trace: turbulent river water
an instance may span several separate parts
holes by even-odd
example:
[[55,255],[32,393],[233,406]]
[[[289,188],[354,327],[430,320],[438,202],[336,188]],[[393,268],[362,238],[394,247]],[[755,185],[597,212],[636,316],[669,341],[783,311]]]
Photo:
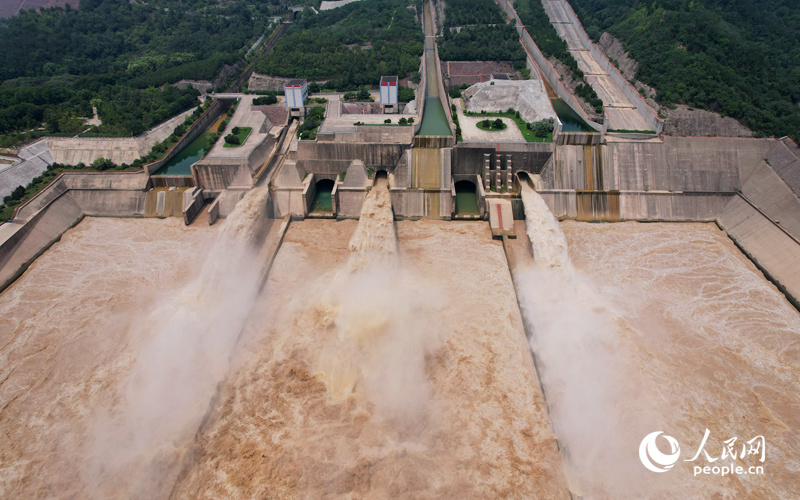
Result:
[[[642,224],[638,223],[592,224],[568,221],[558,224],[535,191],[523,192],[529,233],[538,263],[532,268],[515,273],[521,302],[533,333],[530,346],[537,357],[557,437],[565,448],[572,489],[590,498],[709,498],[713,497],[794,498],[800,493],[796,479],[800,470],[800,401],[800,315],[714,224]],[[658,474],[645,469],[639,459],[639,443],[646,435],[657,430],[675,438],[680,445],[680,458],[672,470]],[[694,466],[764,466],[764,474],[694,475]],[[767,453],[763,463],[759,454],[740,456],[743,442],[764,435]],[[732,437],[737,458],[721,457],[723,448]],[[692,461],[708,428],[705,453]]]
[[[568,490],[592,498],[797,498],[798,492],[800,408],[800,315],[713,224],[558,223],[535,192],[524,193],[530,238],[537,261],[533,267],[514,270],[515,292],[501,242],[493,240],[485,222],[394,221],[386,183],[379,180],[366,199],[360,221],[306,220],[290,224],[263,292],[258,293],[261,266],[248,242],[262,238],[259,222],[267,193],[255,189],[221,227],[183,226],[182,220],[85,219],[42,256],[0,298],[0,497],[149,498],[397,498],[567,498]],[[693,466],[732,462],[719,456],[725,440],[736,436],[739,444],[761,434],[766,442],[766,461],[749,454],[733,461],[743,466],[764,465],[764,475],[693,476]],[[638,459],[642,437],[659,430],[680,442],[680,460],[664,474],[647,471]],[[691,462],[707,428],[710,434],[704,455]],[[530,352],[535,354],[547,399],[543,396]],[[517,297],[528,323],[526,338]]]

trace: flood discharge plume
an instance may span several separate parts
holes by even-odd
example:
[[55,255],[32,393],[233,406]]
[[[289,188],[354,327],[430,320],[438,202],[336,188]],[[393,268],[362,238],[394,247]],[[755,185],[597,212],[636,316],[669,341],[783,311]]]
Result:
[[268,194],[267,189],[254,189],[245,195],[229,218],[224,222],[217,239],[203,261],[195,278],[180,289],[172,291],[133,327],[134,333],[146,339],[136,356],[131,373],[118,390],[119,404],[99,417],[85,478],[99,497],[160,497],[165,495],[180,466],[180,461],[204,417],[218,385],[226,376],[239,337],[258,291],[260,268],[253,243],[261,230]]
[[576,272],[569,257],[566,239],[557,221],[540,195],[525,182],[522,187],[527,233],[532,244],[535,262],[532,268],[514,270],[521,308],[531,336],[529,343],[537,362],[556,433],[567,461],[567,473],[573,493],[599,493],[604,488],[593,481],[602,476],[604,484],[627,485],[639,471],[619,462],[615,440],[621,433],[625,417],[622,409],[618,406],[620,387],[626,384],[627,360],[621,355],[617,330],[620,317],[598,292],[591,280]]
[[318,363],[319,372],[332,395],[345,398],[363,384],[369,398],[384,415],[415,418],[424,412],[429,396],[429,382],[425,372],[425,356],[438,345],[441,338],[434,321],[430,321],[430,312],[441,308],[441,301],[431,287],[422,284],[417,277],[401,266],[398,250],[396,231],[387,178],[379,177],[365,199],[357,227],[349,243],[350,257],[345,268],[341,269],[327,291],[325,300],[335,316],[333,320],[338,332],[335,342],[325,349]]

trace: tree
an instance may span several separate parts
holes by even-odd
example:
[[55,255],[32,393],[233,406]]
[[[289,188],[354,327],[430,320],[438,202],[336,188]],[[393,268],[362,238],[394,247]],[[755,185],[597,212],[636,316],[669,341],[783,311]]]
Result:
[[388,118],[384,120],[385,125],[386,124],[390,124],[391,123],[391,119]]
[[503,129],[505,126],[503,122],[500,118],[497,118],[492,124],[492,128],[499,129]]
[[359,101],[363,101],[372,100],[371,96],[368,90],[367,89],[362,87],[358,90],[357,98]]
[[228,134],[230,135],[225,136],[224,140],[226,144],[233,145],[240,145],[241,143],[240,138],[233,134]]

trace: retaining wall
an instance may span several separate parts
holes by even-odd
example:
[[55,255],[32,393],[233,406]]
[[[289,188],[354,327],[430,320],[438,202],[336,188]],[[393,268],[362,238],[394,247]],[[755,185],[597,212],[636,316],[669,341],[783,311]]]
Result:
[[67,194],[62,193],[46,207],[38,212],[24,223],[14,224],[20,227],[9,238],[0,243],[0,292],[8,286],[40,255],[55,242],[59,239],[64,232],[79,222],[83,217],[83,212],[80,206]]
[[133,173],[62,173],[44,189],[17,209],[14,221],[2,225],[7,236],[0,244],[0,291],[6,287],[24,271],[31,262],[43,252],[67,230],[81,220],[84,215],[115,216],[134,216],[144,214],[146,177],[143,172]]
[[227,108],[233,100],[229,100],[217,99],[195,122],[190,128],[166,154],[159,160],[144,166],[146,172],[151,175],[176,155],[191,142],[207,130],[219,117]]

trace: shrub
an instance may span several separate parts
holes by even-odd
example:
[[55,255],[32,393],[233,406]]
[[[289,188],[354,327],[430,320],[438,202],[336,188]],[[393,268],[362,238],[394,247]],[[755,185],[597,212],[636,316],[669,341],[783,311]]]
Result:
[[529,123],[528,128],[533,131],[533,132],[536,137],[543,138],[545,137],[554,130],[553,124],[547,121],[539,121],[537,122]]
[[233,135],[238,135],[241,131],[242,130],[238,127],[233,127],[232,132]]
[[240,140],[237,136],[233,134],[228,134],[230,135],[225,136],[224,140],[226,144],[237,145],[241,144]]
[[398,123],[401,125],[406,125],[407,123],[407,119],[404,117],[403,117],[399,119]]
[[387,124],[391,124],[391,119],[388,119],[388,118],[384,120],[384,123]]
[[253,105],[259,106],[260,105],[269,105],[277,103],[279,101],[275,95],[266,95],[266,96],[255,98],[253,101]]
[[504,124],[502,120],[499,118],[498,118],[492,122],[492,128],[498,129],[502,129],[504,128]]

